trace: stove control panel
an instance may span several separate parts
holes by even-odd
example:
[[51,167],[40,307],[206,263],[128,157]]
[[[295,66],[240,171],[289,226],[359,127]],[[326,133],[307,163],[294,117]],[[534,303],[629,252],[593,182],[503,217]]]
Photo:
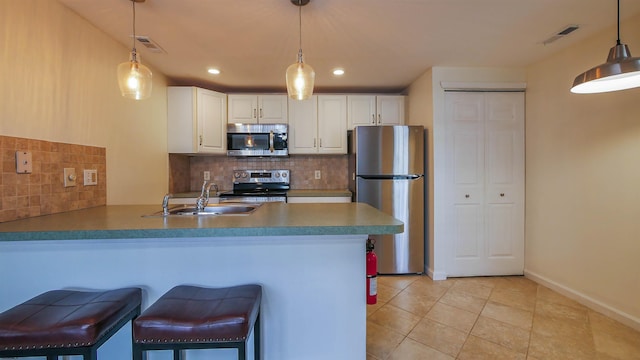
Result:
[[284,183],[288,184],[290,177],[290,171],[281,169],[275,170],[234,170],[234,183]]

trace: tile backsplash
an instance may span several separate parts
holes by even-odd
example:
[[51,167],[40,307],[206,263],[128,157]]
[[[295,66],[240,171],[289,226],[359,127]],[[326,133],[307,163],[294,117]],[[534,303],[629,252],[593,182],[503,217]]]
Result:
[[[230,190],[233,185],[233,169],[289,169],[291,173],[291,189],[348,189],[348,155],[292,155],[287,158],[237,158],[222,156],[190,156],[175,154],[169,154],[170,178],[169,191],[174,193],[194,191],[199,191],[202,185],[204,171],[210,171],[211,180],[217,184],[221,190]],[[321,170],[321,179],[315,179],[315,170]]]
[[[0,149],[1,153],[0,172],[0,222],[99,206],[106,204],[106,152],[105,148],[5,136],[0,136]],[[32,170],[30,174],[16,173],[16,151],[29,151],[32,156]],[[76,186],[64,188],[63,183],[64,177],[63,168],[75,168],[77,176]],[[85,169],[97,169],[98,186],[83,186],[83,173]]]

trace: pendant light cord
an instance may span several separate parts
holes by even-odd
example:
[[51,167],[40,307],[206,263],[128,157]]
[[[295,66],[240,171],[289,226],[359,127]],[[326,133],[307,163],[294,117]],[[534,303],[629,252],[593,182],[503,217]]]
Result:
[[130,0],[132,1],[133,13],[133,21],[132,26],[133,42],[132,46],[134,53],[135,51],[135,39],[136,41],[135,32],[135,23],[136,19],[135,6],[135,0]]
[[617,0],[617,45],[621,45],[620,36],[620,0]]
[[299,11],[299,48],[301,52],[302,50],[302,30],[301,23],[302,25],[301,18],[302,0],[300,0],[298,1]]

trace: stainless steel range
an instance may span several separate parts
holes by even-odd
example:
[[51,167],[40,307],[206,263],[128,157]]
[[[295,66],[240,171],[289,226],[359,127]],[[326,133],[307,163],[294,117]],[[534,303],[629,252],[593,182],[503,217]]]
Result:
[[273,202],[286,202],[287,197],[286,194],[290,187],[290,174],[289,170],[277,169],[279,170],[234,170],[233,181],[233,190],[228,192],[220,193],[220,202],[246,202],[250,203]]

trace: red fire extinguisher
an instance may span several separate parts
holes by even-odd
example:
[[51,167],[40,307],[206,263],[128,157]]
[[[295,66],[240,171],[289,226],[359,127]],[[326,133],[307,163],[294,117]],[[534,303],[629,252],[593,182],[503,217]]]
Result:
[[368,239],[366,247],[366,280],[367,304],[377,304],[377,257],[374,251],[374,243],[375,243],[372,239]]

